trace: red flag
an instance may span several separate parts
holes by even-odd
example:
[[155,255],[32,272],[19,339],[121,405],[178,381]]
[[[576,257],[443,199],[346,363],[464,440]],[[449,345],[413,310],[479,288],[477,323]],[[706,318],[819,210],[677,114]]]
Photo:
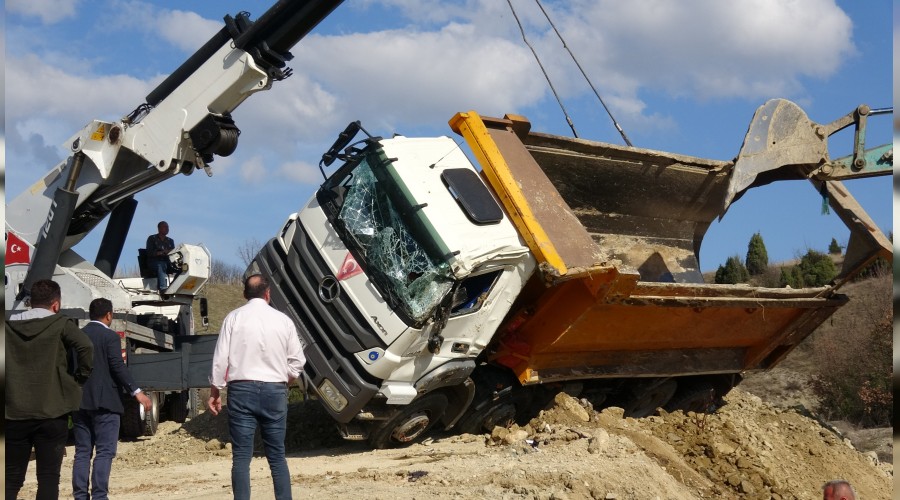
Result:
[[347,279],[363,272],[363,270],[355,260],[350,252],[348,252],[336,277],[338,281],[341,281]]
[[5,265],[18,264],[30,264],[30,246],[25,242],[13,233],[8,233],[5,260]]

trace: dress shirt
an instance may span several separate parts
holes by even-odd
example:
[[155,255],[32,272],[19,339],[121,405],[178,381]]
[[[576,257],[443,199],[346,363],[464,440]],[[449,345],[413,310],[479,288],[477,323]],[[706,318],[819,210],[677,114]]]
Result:
[[286,315],[270,306],[263,298],[253,298],[244,305],[229,313],[224,319],[214,354],[210,384],[221,389],[226,387],[228,381],[249,380],[265,382],[288,382],[299,377],[305,362],[305,356],[293,321]]

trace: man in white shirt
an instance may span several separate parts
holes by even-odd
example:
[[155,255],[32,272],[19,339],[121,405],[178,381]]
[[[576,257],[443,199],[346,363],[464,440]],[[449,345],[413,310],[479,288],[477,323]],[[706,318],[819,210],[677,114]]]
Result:
[[270,290],[268,280],[259,274],[248,277],[244,283],[244,296],[248,301],[245,305],[229,313],[224,320],[213,357],[212,372],[210,376],[211,391],[208,406],[215,416],[222,410],[220,390],[227,387],[229,426],[232,443],[232,489],[235,500],[250,500],[250,479],[249,468],[252,457],[255,430],[259,426],[272,477],[276,500],[291,499],[290,475],[285,457],[285,445],[288,386],[300,376],[305,359],[295,325],[288,316],[269,306]]

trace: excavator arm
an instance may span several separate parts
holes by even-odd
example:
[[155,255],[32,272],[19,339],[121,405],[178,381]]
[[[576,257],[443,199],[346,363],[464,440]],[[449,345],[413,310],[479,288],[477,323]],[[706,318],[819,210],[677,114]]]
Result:
[[65,143],[70,155],[30,188],[6,206],[7,241],[15,241],[20,255],[27,250],[28,271],[16,294],[18,300],[27,295],[34,280],[51,277],[61,255],[79,242],[106,217],[113,213],[94,265],[110,277],[114,271],[136,206],[135,194],[180,174],[188,175],[201,167],[211,176],[210,164],[216,156],[229,156],[236,148],[240,131],[230,115],[251,94],[270,89],[274,82],[290,77],[290,49],[338,6],[343,0],[279,0],[254,23],[246,12],[225,17],[225,26],[146,97],[146,102],[116,122],[94,120]]
[[[773,99],[758,108],[752,120],[741,150],[735,162],[720,217],[724,215],[728,207],[748,189],[780,180],[808,179],[823,196],[850,230],[851,235],[843,268],[835,280],[837,287],[850,279],[878,257],[888,259],[893,255],[892,244],[861,207],[844,184],[844,180],[893,174],[893,148],[891,143],[866,150],[866,134],[869,117],[892,113],[892,108],[872,109],[866,105],[861,105],[849,113],[827,124],[818,124],[809,119],[804,111],[794,103],[783,99]],[[827,140],[830,136],[851,126],[855,128],[852,154],[835,160],[830,159]]]

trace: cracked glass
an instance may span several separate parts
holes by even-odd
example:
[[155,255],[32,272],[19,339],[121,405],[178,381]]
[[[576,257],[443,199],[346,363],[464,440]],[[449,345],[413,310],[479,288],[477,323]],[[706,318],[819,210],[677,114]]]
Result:
[[338,216],[349,234],[357,243],[364,256],[370,278],[378,284],[381,292],[388,295],[387,300],[395,307],[400,307],[413,321],[422,322],[428,318],[451,288],[453,283],[448,264],[430,256],[414,231],[403,217],[392,199],[404,196],[390,179],[379,180],[367,161],[363,160],[353,172],[353,183],[349,187]]

